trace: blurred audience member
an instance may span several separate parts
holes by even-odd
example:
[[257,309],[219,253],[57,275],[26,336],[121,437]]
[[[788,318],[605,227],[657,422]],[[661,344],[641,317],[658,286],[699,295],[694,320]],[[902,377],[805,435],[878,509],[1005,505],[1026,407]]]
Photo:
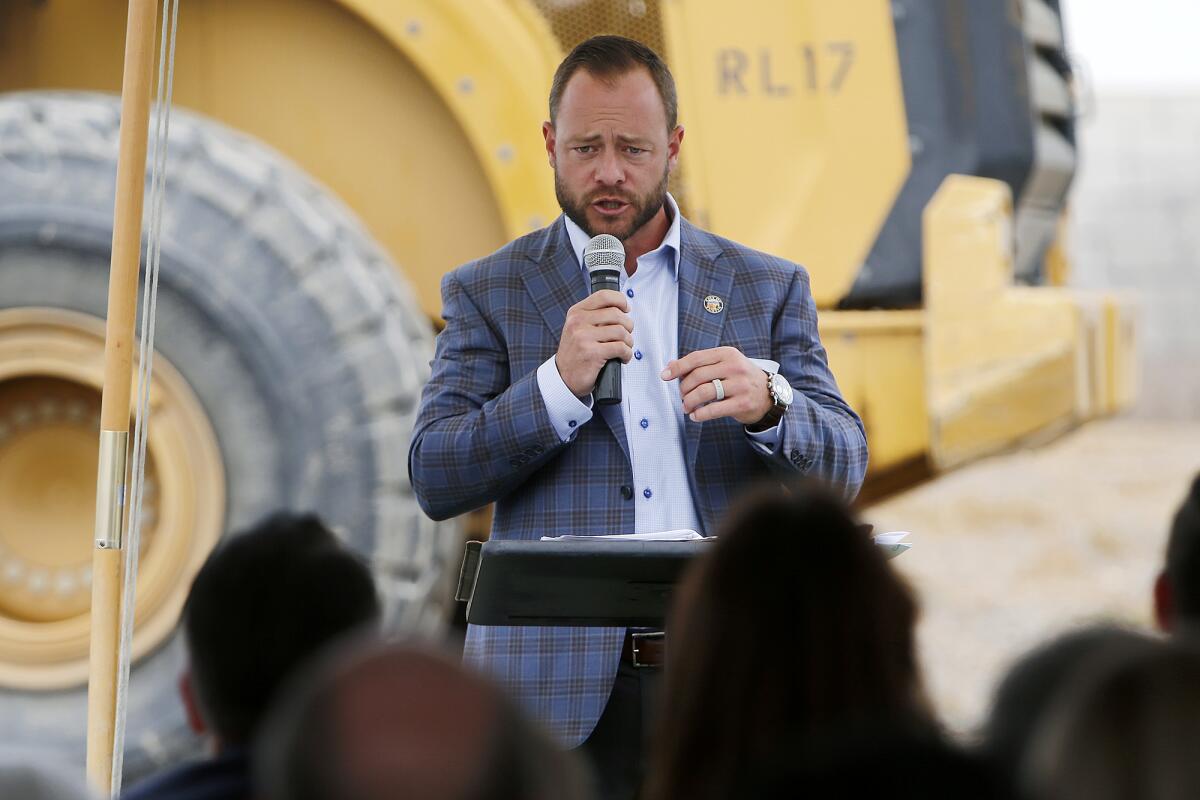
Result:
[[377,645],[369,650],[327,662],[283,700],[264,731],[256,752],[256,772],[265,800],[584,800],[589,797],[587,776],[578,755],[558,749],[492,685],[446,657],[411,647]]
[[788,491],[778,487],[765,488],[741,503],[723,523],[711,552],[699,561],[678,588],[669,624],[665,699],[648,794],[654,800],[744,797],[747,782],[784,760],[798,761],[830,737],[882,724],[908,722],[916,728],[933,728],[926,711],[914,646],[916,606],[912,595],[841,501],[819,488],[802,484]]
[[248,747],[281,684],[298,667],[333,640],[360,628],[376,625],[380,610],[373,580],[366,566],[340,543],[316,517],[280,513],[222,543],[202,567],[192,584],[183,613],[183,633],[190,666],[180,679],[180,691],[190,725],[198,733],[211,735],[215,756],[205,761],[184,765],[134,787],[124,798],[140,800],[210,800],[251,798]]
[[1161,630],[1172,632],[1182,629],[1200,629],[1200,476],[1197,476],[1174,518],[1169,537],[1164,568],[1156,581],[1154,594],[1156,618]]
[[1133,631],[1109,625],[1097,625],[1072,631],[1036,648],[1018,660],[998,685],[984,730],[981,752],[1005,784],[1015,787],[1018,774],[1034,736],[1052,704],[1076,679],[1088,661],[1110,652],[1124,652],[1131,649],[1155,646],[1153,640]]
[[762,776],[747,776],[746,789],[726,796],[730,798],[754,798],[758,800],[782,800],[799,797],[808,800],[843,800],[847,798],[876,798],[883,800],[1006,800],[1012,796],[981,759],[948,743],[925,728],[884,724],[861,730],[854,734],[832,734],[807,747],[805,757],[764,772]]
[[1200,758],[1196,757],[1200,734],[1200,656],[1194,648],[1170,643],[1152,643],[1105,652],[1089,660],[1052,708],[1033,743],[1023,776],[1034,800],[1192,800],[1200,796]]
[[[96,797],[88,788],[81,774],[75,774],[71,768],[65,768],[55,764],[42,754],[30,753],[18,748],[10,748],[6,745],[0,751],[0,798],[8,800],[91,800]],[[69,766],[82,772],[82,764],[74,764]]]

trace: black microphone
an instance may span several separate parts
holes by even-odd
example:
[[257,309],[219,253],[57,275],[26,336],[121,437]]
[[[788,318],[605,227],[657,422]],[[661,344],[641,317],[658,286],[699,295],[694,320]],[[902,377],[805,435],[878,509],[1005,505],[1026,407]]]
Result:
[[[602,290],[619,291],[619,275],[625,264],[625,253],[622,243],[614,235],[600,234],[591,239],[585,249],[583,257],[585,267],[589,273],[592,293]],[[593,392],[593,399],[596,404],[603,405],[619,404],[622,400],[621,379],[621,360],[615,358],[607,361],[600,371]]]

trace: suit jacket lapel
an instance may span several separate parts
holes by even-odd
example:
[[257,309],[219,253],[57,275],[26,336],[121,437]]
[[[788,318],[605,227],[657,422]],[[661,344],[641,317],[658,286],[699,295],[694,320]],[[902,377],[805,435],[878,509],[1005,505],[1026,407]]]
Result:
[[589,289],[587,280],[577,260],[560,217],[547,231],[546,242],[540,253],[533,251],[528,254],[535,263],[535,268],[521,270],[521,277],[535,306],[542,315],[555,341],[561,336],[566,314],[569,308],[586,297]]
[[[719,246],[712,236],[697,229],[685,220],[681,220],[681,256],[679,270],[678,356],[682,357],[694,351],[712,348],[719,345],[730,299],[734,273],[733,262],[729,259],[722,259]],[[702,425],[686,421],[686,456],[689,472],[694,467]],[[705,299],[711,296],[718,298],[722,307],[715,314],[705,309]]]
[[[549,227],[545,246],[540,254],[532,253],[537,267],[520,272],[525,286],[535,306],[542,315],[555,341],[561,336],[567,312],[572,305],[583,300],[589,294],[590,288],[584,272],[576,257],[561,217]],[[593,414],[597,413],[610,428],[630,464],[631,462],[620,406],[593,407]]]

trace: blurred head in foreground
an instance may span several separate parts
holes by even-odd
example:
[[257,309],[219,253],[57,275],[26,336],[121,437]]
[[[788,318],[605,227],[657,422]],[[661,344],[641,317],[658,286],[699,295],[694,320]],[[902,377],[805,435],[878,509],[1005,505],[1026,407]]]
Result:
[[1197,744],[1200,740],[1200,654],[1193,647],[1170,643],[1144,642],[1135,646],[1115,648],[1088,662],[1050,712],[1034,740],[1023,774],[1030,796],[1039,800],[1176,800],[1200,797],[1200,760],[1197,756]]
[[211,732],[222,746],[248,745],[277,691],[290,674],[329,643],[354,630],[376,624],[380,610],[373,579],[359,557],[347,550],[315,516],[278,513],[220,544],[195,577],[183,612],[183,627],[190,666],[181,683],[190,721],[197,732]]
[[450,659],[424,648],[377,644],[354,652],[336,654],[303,679],[283,701],[265,728],[257,748],[256,777],[266,800],[584,800],[590,796],[586,774],[576,755],[561,750],[521,714],[498,689]]
[[886,798],[892,800],[1007,800],[1013,796],[982,759],[940,738],[909,726],[890,726],[885,724],[849,733],[832,732],[816,747],[810,748],[804,758],[748,778],[746,791],[729,797],[752,797],[758,800],[788,800],[799,797],[809,800],[844,800],[848,798]]
[[816,485],[800,484],[789,488],[765,487],[744,499],[723,523],[710,553],[696,563],[677,590],[669,623],[665,700],[649,790],[654,800],[735,796],[746,776],[768,773],[780,763],[801,759],[824,740],[884,723],[928,727],[913,639],[917,605],[909,591],[841,500]]
[[87,787],[82,775],[82,764],[56,763],[44,754],[27,752],[17,747],[10,749],[7,744],[0,748],[0,798],[18,800],[92,800],[97,797]]
[[1169,536],[1164,567],[1155,585],[1154,597],[1156,618],[1161,629],[1168,631],[1200,629],[1200,476],[1198,474],[1174,517]]
[[1076,679],[1088,662],[1111,652],[1122,652],[1142,646],[1152,646],[1152,640],[1134,631],[1110,625],[1095,625],[1071,631],[1039,646],[1018,659],[998,685],[984,730],[981,752],[1004,780],[1014,784],[1036,733],[1053,704]]

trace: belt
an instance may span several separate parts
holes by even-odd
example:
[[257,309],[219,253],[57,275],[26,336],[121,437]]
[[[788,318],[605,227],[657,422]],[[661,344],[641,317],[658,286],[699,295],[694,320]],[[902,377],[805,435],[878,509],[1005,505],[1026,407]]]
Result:
[[663,666],[665,662],[666,650],[665,633],[661,632],[637,632],[627,631],[622,646],[621,660],[637,668],[658,668]]

